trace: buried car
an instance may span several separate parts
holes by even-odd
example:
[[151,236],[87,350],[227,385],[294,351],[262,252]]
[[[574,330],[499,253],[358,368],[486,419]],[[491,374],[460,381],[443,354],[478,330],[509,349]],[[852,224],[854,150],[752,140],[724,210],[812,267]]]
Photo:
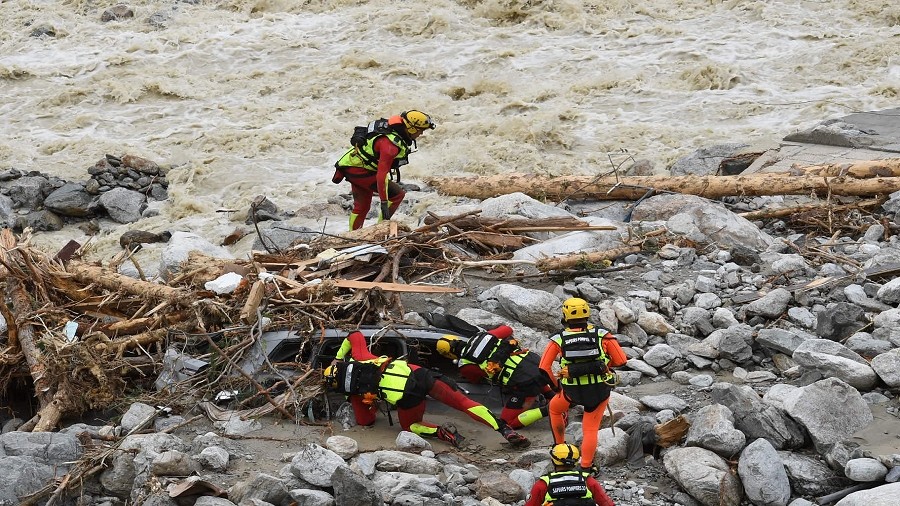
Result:
[[[474,400],[491,408],[496,408],[503,405],[500,387],[485,383],[471,383],[460,377],[456,363],[436,351],[437,342],[443,337],[449,335],[465,340],[484,330],[455,317],[433,313],[424,313],[423,317],[431,326],[427,327],[407,325],[369,326],[348,329],[329,328],[315,334],[286,330],[264,332],[250,349],[240,365],[242,370],[263,385],[272,385],[283,379],[297,376],[296,364],[308,364],[311,368],[324,370],[333,360],[344,339],[350,332],[359,331],[365,336],[370,350],[374,355],[384,355],[410,362],[442,374],[453,380],[465,394]],[[344,395],[337,393],[329,393],[319,402],[314,403],[307,414],[309,418],[330,418],[333,408],[344,402]]]

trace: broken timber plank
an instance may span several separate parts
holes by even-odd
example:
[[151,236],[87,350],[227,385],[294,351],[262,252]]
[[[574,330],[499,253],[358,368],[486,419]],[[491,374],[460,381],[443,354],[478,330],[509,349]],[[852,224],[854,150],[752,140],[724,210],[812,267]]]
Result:
[[254,324],[257,320],[257,310],[263,299],[265,294],[265,283],[261,280],[256,280],[252,286],[246,301],[240,312],[240,320],[246,324]]
[[458,293],[464,290],[460,288],[457,288],[433,285],[413,285],[397,283],[383,282],[375,282],[359,281],[340,279],[329,279],[328,282],[339,288],[364,289],[368,289],[379,288],[385,291],[396,292],[431,293]]
[[520,192],[535,198],[559,201],[565,198],[586,198],[600,200],[638,200],[650,189],[661,191],[695,195],[711,198],[730,196],[803,195],[810,193],[867,197],[887,194],[900,190],[900,177],[878,177],[867,179],[813,176],[780,177],[765,173],[748,175],[726,176],[642,176],[624,177],[566,176],[548,176],[536,174],[506,174],[497,176],[441,178],[434,178],[427,182],[443,194],[468,197],[481,200],[502,195]]

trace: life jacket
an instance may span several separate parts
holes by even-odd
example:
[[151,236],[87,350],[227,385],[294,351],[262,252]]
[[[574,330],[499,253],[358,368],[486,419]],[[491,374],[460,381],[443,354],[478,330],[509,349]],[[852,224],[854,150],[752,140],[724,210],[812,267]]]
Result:
[[[393,161],[391,169],[392,177],[396,172],[396,180],[399,181],[399,168],[408,163],[411,140],[393,128],[389,120],[382,118],[371,123],[366,127],[356,127],[351,138],[352,147],[335,163],[335,168],[340,171],[352,167],[361,167],[373,172],[377,171],[378,167],[379,153],[374,147],[375,141],[381,137],[387,137],[399,150]],[[355,175],[345,173],[345,177],[351,178]]]
[[368,393],[379,394],[379,383],[381,379],[381,366],[373,361],[350,361],[348,362],[338,362],[335,390],[348,395],[362,395]]
[[405,392],[415,388],[415,380],[412,376],[412,370],[406,361],[390,361],[382,368],[380,380],[378,386],[380,397],[395,406],[403,397]]
[[592,506],[595,504],[592,493],[587,485],[585,473],[575,470],[568,471],[557,471],[541,477],[541,480],[547,484],[547,490],[544,500],[544,505],[563,506]]
[[[519,350],[518,345],[510,339],[501,339],[487,332],[482,332],[469,340],[460,352],[460,364],[470,363],[478,365],[490,379],[499,378],[502,385],[506,384],[514,371],[523,359],[524,355],[516,354]],[[500,371],[496,370],[494,364],[501,366]]]
[[568,328],[551,338],[562,350],[560,365],[565,367],[571,364],[579,364],[598,363],[598,369],[604,372],[559,379],[563,385],[585,385],[605,383],[615,380],[615,374],[608,369],[610,358],[602,348],[602,337],[609,332],[589,324],[586,329],[573,330]]

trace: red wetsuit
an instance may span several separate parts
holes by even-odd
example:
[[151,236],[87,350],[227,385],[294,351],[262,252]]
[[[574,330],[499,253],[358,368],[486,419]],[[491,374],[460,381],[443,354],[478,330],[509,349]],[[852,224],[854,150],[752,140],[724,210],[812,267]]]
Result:
[[[467,414],[471,419],[500,431],[501,424],[487,408],[464,395],[451,380],[444,378],[440,374],[413,364],[408,364],[416,381],[415,389],[404,392],[403,398],[396,404],[399,421],[403,429],[425,436],[434,436],[438,430],[438,425],[423,421],[426,404],[426,395]],[[336,354],[336,359],[343,359],[349,351],[353,360],[359,361],[389,359],[385,357],[377,357],[368,350],[365,336],[357,331],[349,334]],[[370,426],[376,421],[377,407],[363,402],[362,396],[351,394],[350,399],[358,425]]]
[[345,177],[351,184],[351,191],[354,203],[352,213],[356,216],[351,225],[352,230],[360,229],[371,206],[373,195],[377,192],[381,202],[389,202],[389,208],[391,215],[405,198],[405,193],[400,185],[389,180],[391,168],[395,158],[399,153],[399,149],[386,135],[374,140],[373,146],[379,155],[377,173],[362,167],[348,167],[336,171],[332,181],[339,182]]

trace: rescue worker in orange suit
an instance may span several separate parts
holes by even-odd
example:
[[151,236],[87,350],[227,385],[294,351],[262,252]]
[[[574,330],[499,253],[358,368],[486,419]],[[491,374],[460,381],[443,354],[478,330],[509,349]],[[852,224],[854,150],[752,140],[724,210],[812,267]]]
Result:
[[518,342],[512,337],[513,329],[506,325],[501,325],[465,341],[453,335],[446,335],[437,342],[436,349],[442,356],[456,361],[461,376],[471,383],[477,383],[484,380],[501,385],[506,401],[500,417],[516,430],[531,424],[548,415],[548,406],[535,406],[538,395],[543,394],[548,400],[555,394],[548,377],[539,367],[539,358],[536,354],[521,348]]
[[541,506],[545,505],[566,506],[616,506],[598,481],[591,475],[575,468],[579,460],[579,449],[573,445],[562,443],[552,447],[550,453],[554,471],[540,477],[534,484],[526,500],[525,506]]
[[405,197],[405,192],[397,182],[391,180],[391,174],[395,171],[399,182],[399,168],[408,163],[408,155],[414,150],[416,139],[425,131],[436,127],[430,116],[418,110],[404,111],[399,115],[370,123],[367,134],[351,141],[354,145],[335,164],[335,172],[332,180],[336,185],[346,179],[350,182],[353,201],[353,206],[349,221],[349,230],[356,230],[361,228],[371,207],[373,195],[377,192],[379,199],[378,222],[390,219]]
[[[598,433],[611,391],[617,380],[617,375],[609,368],[623,366],[627,361],[627,357],[613,335],[607,331],[589,324],[590,310],[587,302],[580,298],[570,298],[564,302],[562,307],[564,330],[551,337],[540,361],[540,367],[562,388],[549,402],[549,411],[554,443],[565,443],[565,429],[568,410],[572,404],[583,406],[581,460],[582,469],[589,472],[596,472],[593,461],[598,441]],[[558,378],[553,374],[552,367],[557,358],[561,361]]]
[[493,415],[489,409],[465,396],[454,382],[437,372],[400,360],[395,360],[385,356],[377,357],[369,351],[363,333],[356,331],[347,336],[336,354],[335,362],[325,371],[326,381],[333,381],[348,352],[354,362],[371,362],[380,366],[381,374],[376,395],[350,395],[350,400],[358,425],[369,426],[375,422],[377,411],[377,398],[381,398],[390,404],[396,406],[400,424],[403,429],[425,437],[436,437],[457,447],[464,439],[450,423],[440,426],[423,421],[427,395],[464,413],[474,420],[490,427],[501,434],[513,447],[524,448],[530,445],[530,441]]

